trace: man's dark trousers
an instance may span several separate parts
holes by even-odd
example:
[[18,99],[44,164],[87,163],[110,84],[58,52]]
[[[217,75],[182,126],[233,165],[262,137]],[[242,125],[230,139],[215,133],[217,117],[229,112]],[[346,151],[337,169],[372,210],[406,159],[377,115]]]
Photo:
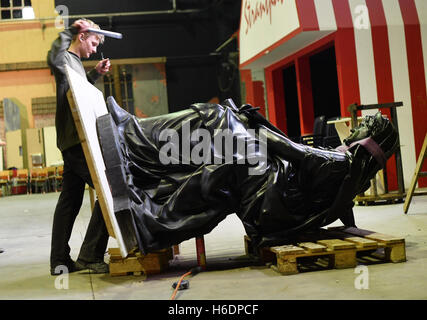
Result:
[[[54,213],[52,235],[50,264],[52,268],[60,265],[68,265],[71,261],[69,242],[75,220],[80,210],[82,203],[86,184],[93,188],[93,184],[81,145],[79,144],[62,151],[64,166],[62,185],[62,190]],[[104,261],[104,256],[109,237],[99,204],[98,200],[96,200],[89,224],[86,233],[78,258],[86,262],[97,262]]]

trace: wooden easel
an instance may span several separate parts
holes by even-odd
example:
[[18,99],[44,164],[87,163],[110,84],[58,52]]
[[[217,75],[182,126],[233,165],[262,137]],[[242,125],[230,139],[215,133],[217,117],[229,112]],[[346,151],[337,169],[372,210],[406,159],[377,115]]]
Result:
[[427,156],[426,151],[427,153],[427,134],[426,134],[422,148],[417,162],[416,167],[410,186],[403,207],[405,215],[406,214],[409,208],[410,203],[414,194],[415,189],[416,185],[417,182],[420,177],[427,177],[427,172],[422,172],[421,169],[425,159]]

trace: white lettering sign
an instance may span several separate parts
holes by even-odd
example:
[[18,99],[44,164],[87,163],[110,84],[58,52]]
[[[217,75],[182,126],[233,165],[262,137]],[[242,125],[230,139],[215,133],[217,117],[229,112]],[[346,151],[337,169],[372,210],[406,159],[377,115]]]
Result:
[[249,60],[276,43],[296,29],[300,26],[295,0],[242,0],[241,21],[239,36],[240,46],[240,62],[241,64]]

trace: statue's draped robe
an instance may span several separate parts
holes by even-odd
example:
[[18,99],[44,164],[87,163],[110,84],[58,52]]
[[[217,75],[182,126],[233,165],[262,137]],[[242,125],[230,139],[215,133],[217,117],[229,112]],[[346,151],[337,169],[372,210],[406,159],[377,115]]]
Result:
[[[318,228],[352,215],[353,199],[356,195],[369,187],[369,181],[381,167],[366,149],[357,144],[344,151],[321,149],[295,143],[247,105],[237,108],[232,104],[193,104],[187,110],[150,118],[138,118],[121,109],[110,96],[107,103],[110,114],[97,119],[98,133],[107,170],[120,166],[122,174],[108,175],[114,201],[121,204],[116,216],[125,211],[132,215],[135,233],[141,252],[150,252],[177,244],[187,239],[207,234],[229,214],[236,213],[253,243],[262,246],[283,244],[287,239],[301,232]],[[215,150],[214,138],[217,133],[230,129],[236,140],[245,136],[246,148],[233,148],[232,160],[221,150]],[[210,153],[203,163],[192,160],[188,153],[199,145],[201,140],[191,141],[189,134],[201,129],[209,133]],[[168,133],[176,132],[179,140],[171,150],[172,137],[165,139]],[[159,155],[171,160],[169,164],[163,164]],[[262,143],[262,138],[266,138],[266,145]],[[199,149],[199,155],[204,151]]]

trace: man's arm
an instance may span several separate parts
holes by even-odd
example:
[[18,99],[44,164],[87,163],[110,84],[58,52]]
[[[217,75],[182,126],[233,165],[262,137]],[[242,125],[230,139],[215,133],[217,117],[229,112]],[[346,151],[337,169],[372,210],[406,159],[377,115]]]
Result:
[[65,73],[64,67],[65,61],[65,54],[70,45],[72,41],[73,36],[78,33],[78,27],[73,25],[69,28],[64,30],[65,31],[60,32],[58,37],[52,44],[51,48],[48,53],[47,59],[48,65],[52,67],[56,71],[63,73]]
[[92,84],[94,84],[100,77],[101,75],[95,68],[86,73],[88,74],[85,75],[87,76],[87,80]]
[[[73,36],[87,31],[87,29],[90,25],[86,21],[82,20],[76,20],[71,27],[61,32],[60,32],[58,37],[53,43],[51,49],[48,53],[47,60],[49,66],[53,69],[55,73],[65,74],[64,66],[66,63],[66,57],[65,53],[69,48],[72,42]],[[98,63],[95,68],[90,71],[86,73],[86,77],[89,82],[93,85],[100,77],[100,76],[105,74],[109,71],[110,65],[109,59],[104,59]]]
[[108,59],[104,59],[98,62],[94,69],[88,72],[87,75],[88,81],[92,83],[93,85],[99,78],[99,77],[104,75],[110,70],[111,64],[109,59],[107,58]]

